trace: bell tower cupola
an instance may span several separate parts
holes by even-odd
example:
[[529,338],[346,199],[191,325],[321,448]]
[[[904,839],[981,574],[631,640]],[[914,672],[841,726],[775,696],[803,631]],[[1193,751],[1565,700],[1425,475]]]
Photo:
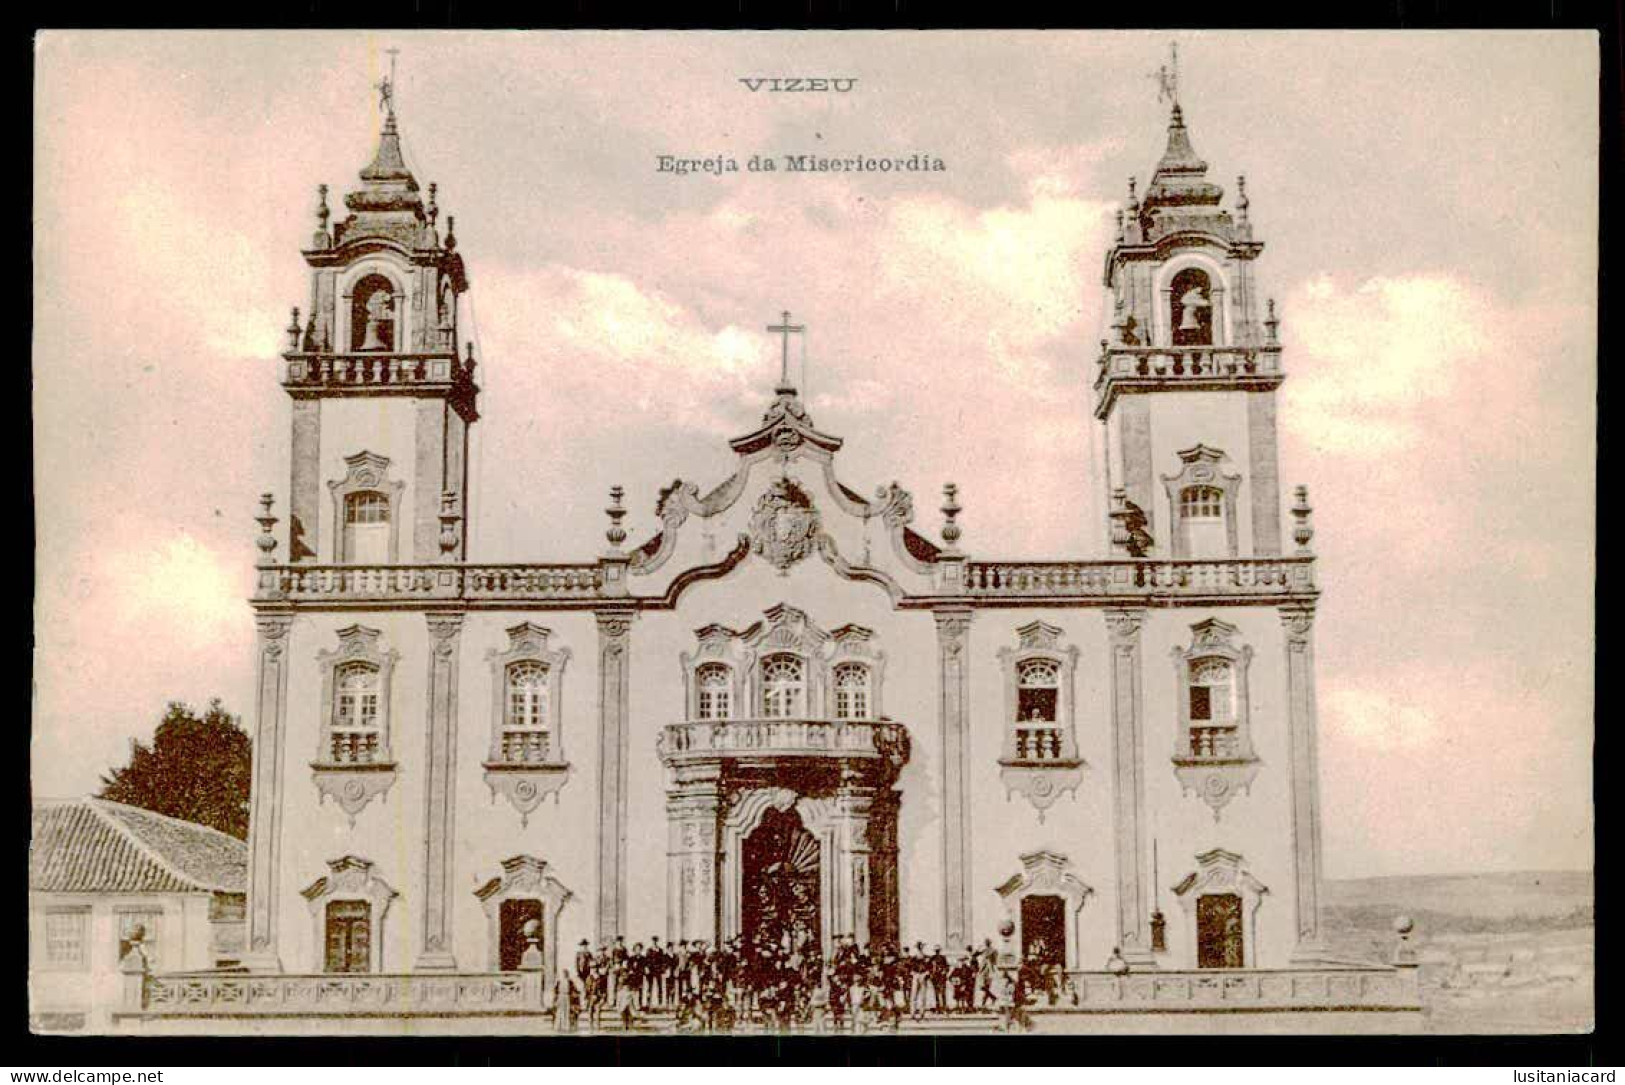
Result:
[[1178,92],[1177,53],[1159,73],[1163,98],[1171,101],[1165,148],[1144,190],[1130,177],[1127,204],[1119,213],[1116,239],[1105,255],[1103,272],[1107,311],[1095,378],[1095,416],[1105,426],[1107,531],[1112,553],[1132,557],[1198,558],[1278,555],[1281,547],[1275,393],[1284,378],[1272,301],[1261,320],[1253,270],[1264,244],[1254,238],[1245,178],[1237,178],[1236,197],[1230,208],[1194,146]]
[[468,429],[478,418],[473,345],[459,353],[459,300],[470,285],[449,215],[442,232],[436,184],[422,191],[406,159],[396,112],[393,73],[377,86],[383,119],[375,154],[359,174],[360,185],[342,198],[346,216],[334,222],[326,184],[318,186],[317,227],[303,255],[312,275],[309,306],[303,319],[293,311],[282,383],[292,402],[290,561],[387,564],[463,559],[466,547]]

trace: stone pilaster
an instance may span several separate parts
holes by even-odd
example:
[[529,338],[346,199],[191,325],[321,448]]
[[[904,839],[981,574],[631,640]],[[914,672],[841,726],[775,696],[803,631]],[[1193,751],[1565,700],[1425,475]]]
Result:
[[254,971],[280,971],[278,929],[281,840],[280,831],[285,757],[289,635],[294,619],[292,614],[257,614],[257,673],[250,809],[247,947],[242,962]]
[[830,911],[835,929],[832,934],[853,934],[861,947],[870,943],[871,853],[869,827],[874,798],[873,788],[844,781],[835,793],[832,814],[835,866],[831,887],[834,897]]
[[1279,609],[1284,632],[1287,676],[1288,729],[1292,803],[1292,836],[1294,851],[1294,894],[1297,940],[1293,963],[1314,963],[1326,953],[1320,930],[1321,846],[1318,763],[1318,730],[1314,676],[1313,635],[1314,610],[1312,606],[1292,606]]
[[458,697],[457,693],[460,637],[464,616],[460,613],[432,613],[427,616],[430,646],[427,692],[427,759],[425,779],[423,931],[421,949],[414,968],[421,971],[453,971],[457,968],[452,950],[451,921],[454,868],[455,761]]
[[[1159,536],[1155,514],[1155,499],[1150,410],[1150,396],[1142,394],[1123,394],[1117,404],[1122,479],[1120,483],[1128,499],[1142,511],[1146,519],[1146,530],[1151,534],[1155,545],[1166,546],[1167,541]],[[1167,553],[1165,549],[1156,552]]]
[[667,792],[668,837],[667,942],[702,940],[713,945],[717,940],[717,887],[721,798],[719,787],[721,764],[717,761],[675,766],[673,786]]
[[[319,561],[319,531],[321,400],[316,398],[292,400],[289,548],[290,563]],[[342,529],[335,525],[335,532]]]
[[968,715],[969,695],[967,658],[968,634],[973,611],[968,608],[935,610],[939,649],[939,716],[942,757],[942,798],[944,903],[943,934],[945,945],[963,946],[974,933],[970,887],[971,855],[971,833],[968,790],[970,743]]
[[1248,486],[1250,493],[1252,532],[1252,555],[1257,556],[1278,556],[1281,552],[1281,535],[1276,406],[1275,391],[1252,391],[1246,394],[1249,451]]
[[628,611],[601,611],[596,614],[599,636],[598,873],[597,938],[607,944],[624,931],[626,907],[626,802],[630,651],[630,628],[636,612]]
[[1140,633],[1144,618],[1143,609],[1106,610],[1105,615],[1111,647],[1111,725],[1112,729],[1115,866],[1117,891],[1116,935],[1122,957],[1137,970],[1157,967],[1150,946],[1148,890],[1150,879],[1146,868],[1142,673]]
[[415,442],[413,478],[413,562],[425,564],[438,560],[440,527],[438,516],[442,494],[446,486],[447,472],[448,405],[443,398],[420,398],[416,402]]

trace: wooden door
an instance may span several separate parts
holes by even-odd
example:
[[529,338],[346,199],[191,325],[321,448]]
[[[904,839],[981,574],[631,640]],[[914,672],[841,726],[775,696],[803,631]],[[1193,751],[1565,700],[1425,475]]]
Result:
[[1066,942],[1065,901],[1060,897],[1055,895],[1030,895],[1021,898],[1021,924],[1022,958],[1045,966],[1053,964],[1065,966],[1067,949]]
[[1197,902],[1198,952],[1198,968],[1244,968],[1244,950],[1242,924],[1242,901],[1236,894],[1213,894],[1200,897]]
[[329,903],[326,910],[326,940],[325,971],[341,973],[363,973],[371,971],[370,948],[370,905],[364,901],[344,900]]

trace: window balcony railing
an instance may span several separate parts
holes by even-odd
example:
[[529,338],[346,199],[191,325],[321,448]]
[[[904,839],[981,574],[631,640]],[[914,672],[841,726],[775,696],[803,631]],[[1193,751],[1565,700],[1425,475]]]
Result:
[[547,733],[538,731],[506,731],[502,734],[499,751],[499,761],[506,765],[550,764],[551,744],[550,737]]
[[659,752],[666,760],[751,756],[826,756],[906,760],[909,740],[905,725],[888,721],[839,721],[799,718],[789,719],[755,718],[720,721],[697,721],[666,726],[659,740]]
[[1242,756],[1239,731],[1235,726],[1192,726],[1190,730],[1190,756],[1198,758],[1234,758]]
[[1015,727],[1014,740],[1015,760],[1026,762],[1045,762],[1066,760],[1063,728],[1054,724],[1036,725],[1022,724]]
[[335,731],[330,735],[328,749],[331,765],[375,764],[385,760],[382,756],[381,736],[377,732]]

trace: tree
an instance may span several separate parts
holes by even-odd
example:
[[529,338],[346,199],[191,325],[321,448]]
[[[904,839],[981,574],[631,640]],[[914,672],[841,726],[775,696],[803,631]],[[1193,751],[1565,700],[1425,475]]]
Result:
[[170,702],[154,734],[152,747],[133,739],[129,764],[103,776],[99,797],[208,826],[245,840],[248,832],[252,744],[248,735],[215,697],[201,718],[184,702]]

